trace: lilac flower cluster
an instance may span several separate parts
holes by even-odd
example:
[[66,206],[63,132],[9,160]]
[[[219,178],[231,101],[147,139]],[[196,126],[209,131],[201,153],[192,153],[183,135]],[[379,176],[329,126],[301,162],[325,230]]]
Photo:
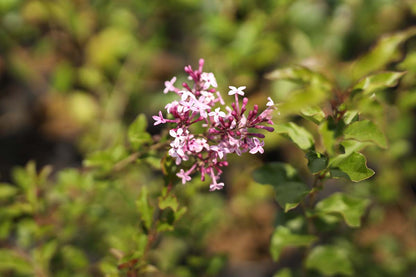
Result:
[[[193,81],[192,87],[186,83],[182,83],[183,89],[175,88],[176,76],[165,82],[164,93],[175,92],[180,98],[168,104],[164,107],[169,115],[166,119],[161,111],[154,117],[155,125],[174,122],[175,126],[169,133],[172,138],[170,145],[169,155],[175,159],[177,165],[188,160],[192,161],[192,165],[188,170],[181,169],[177,175],[181,179],[183,184],[191,180],[191,174],[198,171],[202,174],[200,179],[205,180],[206,174],[211,178],[210,191],[222,189],[225,183],[218,182],[223,167],[228,165],[226,158],[227,154],[234,153],[240,155],[245,152],[253,153],[263,153],[264,143],[261,139],[265,136],[255,131],[260,129],[272,132],[274,128],[264,125],[268,124],[272,125],[272,112],[276,108],[272,100],[268,98],[267,108],[260,114],[256,104],[246,117],[248,99],[244,97],[240,105],[239,96],[244,96],[245,85],[238,88],[231,86],[228,95],[234,95],[235,100],[230,107],[226,105],[217,89],[217,84],[214,74],[203,72],[204,59],[200,59],[198,70],[193,70],[190,65],[185,67],[185,71],[189,76],[189,80]],[[203,128],[203,132],[195,133],[194,123]]]

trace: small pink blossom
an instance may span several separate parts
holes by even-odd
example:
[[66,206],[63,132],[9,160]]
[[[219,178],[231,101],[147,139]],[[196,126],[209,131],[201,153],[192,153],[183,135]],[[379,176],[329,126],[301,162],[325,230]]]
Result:
[[[193,106],[192,109],[193,111],[198,112],[200,113],[201,117],[206,118],[207,118],[208,114],[207,111],[211,109],[211,106],[201,101],[195,101]],[[200,99],[204,97],[202,96],[201,96]]]
[[213,146],[212,147],[211,145],[210,150],[215,152],[221,160],[222,159],[223,159],[225,153],[226,153],[225,149],[222,148],[216,145]]
[[181,95],[181,100],[184,101],[188,101],[192,102],[196,100],[195,96],[194,94],[190,92],[185,90],[186,91],[179,91],[179,92]]
[[163,92],[165,93],[163,94],[169,93],[167,92],[171,91],[175,92],[177,90],[174,86],[175,81],[176,83],[176,77],[174,77],[169,81],[165,81],[165,88]]
[[260,142],[261,141],[257,138],[253,138],[253,145],[250,150],[249,152],[252,154],[256,154],[258,152],[262,154],[263,152],[264,154],[264,150],[262,146],[264,146],[264,141]]
[[189,149],[191,152],[198,153],[204,150],[205,149],[209,149],[209,145],[206,140],[207,139],[193,139],[189,144]]
[[[169,132],[172,137],[175,138],[171,143],[170,145],[175,148],[177,148],[182,147],[187,139],[191,139],[193,136],[194,135],[188,136],[189,132],[190,131],[186,130],[185,131],[181,128],[179,128],[175,131],[176,130],[170,130]],[[182,151],[184,150],[180,149],[178,149]]]
[[194,106],[194,102],[192,101],[180,101],[179,103],[180,105],[178,107],[178,111],[182,113],[188,112],[188,111],[192,110]]
[[173,137],[175,138],[182,137],[182,136],[184,133],[183,129],[181,128],[179,128],[176,130],[173,129],[169,131],[169,134]]
[[266,106],[270,107],[275,105],[273,99],[272,101],[271,97],[266,98],[268,99],[268,101],[266,105]]
[[178,177],[182,179],[182,184],[184,184],[189,181],[191,180],[191,178],[188,174],[190,173],[184,171],[183,169],[180,169],[180,172],[176,174]]
[[210,173],[212,181],[212,184],[210,184],[210,188],[209,190],[211,191],[220,190],[224,187],[224,183],[217,183],[217,178],[218,180],[219,176],[216,176],[213,169],[211,167]]
[[237,94],[243,96],[244,96],[244,92],[243,90],[247,87],[245,86],[241,86],[237,88],[233,86],[229,86],[230,90],[231,89],[228,93],[228,95],[233,95]]
[[209,113],[208,115],[214,117],[214,121],[217,122],[218,122],[220,117],[222,117],[222,118],[226,116],[224,112],[220,111],[220,108],[216,108],[215,111]]
[[222,182],[220,183],[216,183],[210,184],[210,188],[209,191],[212,191],[219,190],[223,189],[224,185],[224,183]]
[[177,166],[178,165],[183,161],[181,160],[187,161],[189,157],[186,155],[185,155],[184,151],[180,148],[171,148],[168,153],[171,157],[175,158],[175,162]]
[[201,80],[205,82],[204,88],[206,89],[210,87],[211,86],[215,88],[217,88],[218,85],[217,84],[215,77],[213,73],[207,73],[203,72],[201,75]]
[[161,124],[166,123],[166,121],[163,117],[163,115],[161,111],[159,111],[159,116],[152,116],[152,117],[155,121],[154,125],[156,126],[157,125]]

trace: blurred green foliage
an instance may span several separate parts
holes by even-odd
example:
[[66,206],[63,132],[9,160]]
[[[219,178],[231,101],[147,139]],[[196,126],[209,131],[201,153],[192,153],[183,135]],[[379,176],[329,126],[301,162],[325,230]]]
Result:
[[[0,30],[1,136],[9,136],[33,125],[45,139],[70,141],[82,155],[83,163],[76,168],[45,167],[39,162],[28,162],[25,167],[16,167],[11,173],[11,179],[0,184],[0,275],[5,276],[125,276],[133,273],[147,276],[216,276],[231,263],[242,264],[247,261],[269,261],[269,271],[276,272],[283,266],[270,261],[268,250],[259,242],[271,240],[273,257],[292,257],[286,246],[310,246],[316,239],[304,234],[306,224],[272,205],[273,197],[287,211],[298,212],[300,199],[311,191],[308,185],[314,181],[306,172],[317,174],[332,166],[332,177],[348,177],[353,181],[359,181],[373,175],[367,165],[376,171],[375,176],[361,182],[340,181],[328,184],[328,191],[340,190],[345,191],[319,202],[316,226],[323,235],[325,244],[314,248],[303,266],[310,276],[359,273],[363,276],[409,276],[415,269],[416,258],[414,190],[416,177],[415,138],[416,77],[415,30],[410,28],[416,18],[416,4],[410,0],[240,0],[118,1],[96,0],[1,0],[0,5]],[[163,155],[166,131],[153,127],[149,118],[170,100],[163,93],[163,82],[182,70],[184,65],[195,64],[199,57],[205,58],[208,71],[215,72],[222,93],[228,89],[223,84],[246,85],[249,97],[261,105],[269,95],[278,103],[281,114],[276,123],[277,132],[267,139],[265,158],[232,160],[226,179],[228,186],[226,193],[208,193],[207,185],[198,181],[186,186],[174,186],[176,168]],[[338,107],[348,128],[341,144],[334,136],[346,128],[328,120],[329,102],[348,90],[353,96]],[[254,173],[255,182],[272,184],[275,191],[252,181],[249,173],[264,162],[269,162],[264,173]],[[327,159],[340,152],[340,147],[350,159]],[[350,226],[361,225],[361,229],[345,231],[341,218]],[[287,267],[274,276],[292,276]],[[245,246],[246,256],[235,253],[239,245]],[[271,215],[266,212],[265,203],[273,207]],[[365,143],[374,143],[389,150],[369,146]],[[246,226],[267,226],[257,229]],[[308,152],[313,144],[316,151]]]

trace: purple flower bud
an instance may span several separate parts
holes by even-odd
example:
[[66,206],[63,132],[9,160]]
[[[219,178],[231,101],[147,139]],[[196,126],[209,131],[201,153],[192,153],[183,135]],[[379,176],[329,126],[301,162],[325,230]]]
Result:
[[265,138],[265,135],[258,133],[247,133],[247,136],[256,137],[261,138]]
[[254,128],[261,129],[263,129],[269,132],[273,132],[274,130],[274,128],[272,127],[261,125],[255,125]]

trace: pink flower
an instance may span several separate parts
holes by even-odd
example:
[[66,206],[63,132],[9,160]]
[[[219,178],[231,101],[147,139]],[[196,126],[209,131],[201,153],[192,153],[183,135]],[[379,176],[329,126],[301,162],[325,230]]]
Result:
[[244,92],[242,91],[247,87],[245,86],[241,86],[237,88],[233,86],[229,86],[230,90],[231,89],[228,93],[228,95],[233,95],[237,94],[243,96],[244,96]]
[[173,129],[169,131],[169,133],[172,137],[177,138],[183,137],[181,136],[185,133],[184,132],[182,128],[179,128],[176,130]]
[[207,139],[193,139],[189,144],[189,149],[191,152],[198,153],[202,151],[204,150],[202,149],[209,149],[209,146],[206,140]]
[[257,138],[253,138],[253,144],[249,152],[252,154],[256,154],[258,152],[260,153],[264,153],[264,150],[262,146],[264,146],[264,141],[261,141]]
[[171,91],[175,92],[177,90],[174,86],[173,84],[176,82],[176,77],[174,77],[169,81],[165,81],[165,88],[163,92],[165,93],[163,94],[169,93],[167,92]]
[[219,190],[223,189],[224,185],[224,183],[220,182],[222,183],[218,183],[214,182],[216,183],[210,184],[210,188],[209,191],[212,191]]
[[185,184],[186,182],[191,180],[191,178],[188,174],[190,173],[184,171],[183,169],[180,169],[180,172],[176,174],[178,177],[182,179],[182,184]]
[[192,135],[188,136],[189,132],[190,131],[186,130],[185,131],[181,128],[179,128],[175,131],[176,130],[170,130],[169,133],[173,138],[175,138],[174,140],[170,145],[175,148],[183,147],[185,142],[188,139],[190,139],[194,136]]
[[155,121],[154,125],[156,126],[157,125],[161,124],[166,123],[166,120],[164,119],[161,111],[159,111],[159,116],[152,116],[152,117]]
[[[181,100],[183,101],[187,101],[192,102],[196,99],[194,94],[186,90],[182,91],[179,91],[179,92],[181,95]],[[190,100],[187,100],[188,99]]]
[[208,89],[211,86],[215,88],[217,88],[217,83],[215,77],[213,73],[207,73],[203,72],[201,75],[201,80],[205,82],[204,89]]
[[268,101],[266,105],[266,106],[270,107],[275,105],[273,100],[269,97],[268,98],[267,97]]
[[[197,100],[196,102],[195,100],[193,107],[191,109],[196,112],[199,112],[201,117],[206,118],[207,118],[208,115],[207,110],[210,110],[211,108],[212,107],[199,100]],[[203,99],[205,97],[201,96],[200,99],[202,98]]]
[[220,182],[222,183],[217,183],[217,181],[216,180],[220,177],[216,176],[215,175],[213,169],[211,168],[210,172],[211,174],[212,184],[210,184],[210,188],[209,190],[211,191],[220,190],[224,187],[224,183]]
[[171,157],[175,158],[175,162],[177,166],[178,165],[183,161],[181,160],[188,160],[188,156],[186,156],[183,150],[184,149],[178,148],[171,148],[168,153]]
[[194,104],[194,102],[190,101],[180,101],[179,103],[180,105],[178,107],[178,111],[182,113],[183,113],[187,112],[193,108]]
[[214,121],[217,122],[219,121],[219,117],[223,117],[222,118],[226,116],[224,112],[220,111],[220,108],[216,108],[215,111],[211,112],[207,115],[212,116],[214,117]]
[[225,153],[226,153],[225,149],[222,148],[218,146],[214,145],[215,146],[211,146],[210,149],[210,150],[215,152],[221,160],[222,159],[223,159]]

